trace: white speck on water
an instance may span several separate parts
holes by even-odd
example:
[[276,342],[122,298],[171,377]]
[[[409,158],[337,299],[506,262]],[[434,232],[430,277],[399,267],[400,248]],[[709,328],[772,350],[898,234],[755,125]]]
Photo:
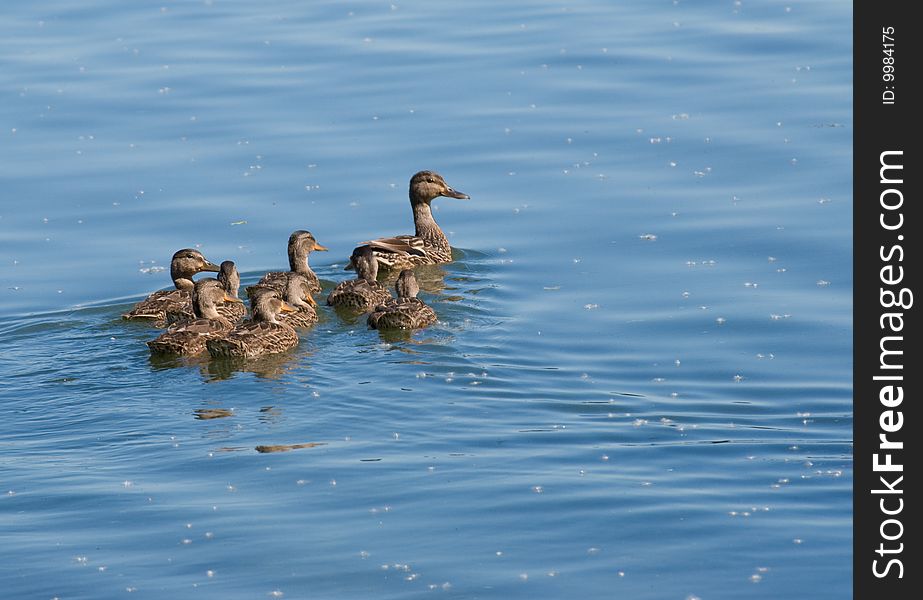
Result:
[[823,197],[818,200],[818,203],[822,205],[829,203],[833,201],[829,198]]
[[336,480],[335,479],[331,479],[329,483],[332,486],[336,486],[337,484]]
[[527,581],[529,576],[528,575],[527,573],[520,573],[519,576],[518,576],[521,581]]
[[532,486],[532,491],[537,494],[541,494],[544,492],[544,488],[541,486]]
[[745,282],[744,285],[744,287],[753,288],[757,288],[759,284],[758,283],[750,282]]
[[587,549],[586,554],[592,556],[597,555],[601,552],[600,548],[596,547],[591,547]]
[[274,598],[280,598],[284,596],[283,592],[279,590],[274,590],[270,592],[267,595]]
[[645,233],[645,234],[638,235],[641,240],[650,241],[656,241],[657,239],[657,235],[649,233]]
[[793,543],[797,545],[801,545],[803,542],[804,541],[800,538],[794,538],[792,541]]
[[832,282],[822,279],[821,279],[816,282],[817,287],[825,287],[829,286]]
[[600,308],[598,304],[586,304],[585,306],[584,304],[584,309],[588,310],[592,310]]
[[681,296],[685,299],[690,297],[691,295],[692,294],[688,291],[683,291],[681,294]]
[[722,317],[719,317],[715,319],[716,324],[717,324],[720,326],[725,324],[726,323],[726,319]]

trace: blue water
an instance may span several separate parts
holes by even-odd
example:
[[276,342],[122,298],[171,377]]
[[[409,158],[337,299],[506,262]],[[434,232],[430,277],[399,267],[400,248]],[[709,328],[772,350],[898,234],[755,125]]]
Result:
[[[835,1],[651,2],[305,2],[45,0],[0,8],[0,391],[0,585],[8,598],[613,598],[642,599],[843,598],[851,596],[852,447],[851,366],[851,5]],[[240,363],[151,359],[146,344],[158,331],[119,318],[135,301],[169,284],[168,259],[179,248],[196,246],[211,260],[235,259],[246,284],[285,264],[285,243],[292,229],[308,229],[331,251],[310,256],[327,290],[346,277],[344,262],[357,241],[413,231],[406,182],[420,169],[435,169],[472,200],[436,199],[435,215],[456,249],[455,263],[418,272],[440,323],[408,336],[384,335],[327,311],[290,354]],[[257,452],[265,445],[304,445],[287,451]]]

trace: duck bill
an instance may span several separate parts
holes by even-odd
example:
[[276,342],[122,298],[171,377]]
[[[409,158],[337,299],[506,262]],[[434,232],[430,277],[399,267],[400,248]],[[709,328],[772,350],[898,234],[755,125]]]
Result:
[[224,302],[237,303],[243,303],[243,300],[240,299],[236,297],[232,296],[226,293],[224,296],[223,300]]
[[330,250],[326,247],[321,245],[316,242],[315,241],[314,247],[314,251],[327,251]]
[[200,271],[211,272],[220,272],[220,266],[206,260],[200,268]]
[[286,302],[283,301],[280,310],[282,312],[297,312],[297,310],[291,306],[291,305]]
[[448,187],[448,189],[444,192],[443,192],[442,196],[447,197],[458,199],[470,199],[470,196],[466,194]]

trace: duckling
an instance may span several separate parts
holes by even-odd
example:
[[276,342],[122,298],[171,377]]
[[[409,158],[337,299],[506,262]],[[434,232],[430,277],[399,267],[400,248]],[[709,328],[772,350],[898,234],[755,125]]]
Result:
[[416,297],[419,290],[419,286],[412,270],[406,269],[400,273],[396,283],[397,298],[376,307],[367,319],[369,327],[375,329],[412,329],[423,328],[437,321],[437,316],[433,309]]
[[432,200],[440,196],[460,199],[469,199],[468,195],[450,188],[442,176],[432,171],[419,171],[410,180],[409,193],[415,227],[415,235],[403,235],[362,242],[354,251],[350,261],[353,266],[357,252],[363,248],[371,248],[381,268],[388,269],[404,269],[423,264],[440,264],[452,262],[451,248],[445,235],[433,218],[430,204]]
[[174,283],[175,289],[171,290],[163,290],[152,293],[149,297],[135,305],[128,313],[122,315],[123,319],[146,320],[157,326],[163,326],[167,324],[169,316],[185,315],[187,319],[193,317],[191,294],[194,284],[192,276],[203,271],[216,272],[220,270],[219,266],[209,261],[197,250],[188,248],[177,251],[171,259],[171,277]]
[[[310,285],[306,277],[298,273],[290,272],[285,274],[286,278],[284,294],[280,294],[286,302],[295,309],[294,312],[281,312],[277,318],[280,322],[285,323],[297,328],[309,327],[318,321],[318,316],[316,310],[317,305],[310,291]],[[267,290],[275,290],[275,288],[258,284],[249,288],[251,296],[259,294]]]
[[251,298],[251,319],[243,322],[230,331],[225,337],[206,341],[206,347],[211,357],[254,357],[266,354],[280,353],[298,345],[298,335],[292,326],[280,322],[277,318],[280,312],[291,312],[295,310],[283,300],[279,292],[273,289],[255,290]]
[[240,276],[235,264],[233,261],[228,260],[221,262],[217,278],[229,297],[235,301],[220,303],[217,308],[218,312],[234,324],[239,323],[246,315],[246,306],[239,298]]
[[357,279],[345,281],[337,285],[327,298],[327,304],[336,307],[343,307],[364,312],[369,310],[392,299],[390,292],[382,284],[377,281],[378,263],[371,248],[367,246],[356,249],[353,260],[357,274]]
[[239,299],[231,298],[217,279],[205,278],[196,282],[193,289],[192,296],[195,319],[175,323],[157,338],[147,343],[153,354],[195,355],[203,351],[207,340],[223,336],[233,328],[232,322],[220,314],[216,304],[223,302],[232,303],[243,303]]
[[[305,230],[297,230],[290,235],[287,249],[289,260],[290,272],[301,274],[307,279],[312,294],[322,290],[318,277],[311,269],[308,262],[308,255],[313,251],[327,251],[327,248],[319,244],[311,233]],[[257,286],[268,286],[274,288],[284,295],[286,284],[286,272],[269,272],[258,282]],[[248,296],[250,293],[250,289],[255,286],[247,287]]]

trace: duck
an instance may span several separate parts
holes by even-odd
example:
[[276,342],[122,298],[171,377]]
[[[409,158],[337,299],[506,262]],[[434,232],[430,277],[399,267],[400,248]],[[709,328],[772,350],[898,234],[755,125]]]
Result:
[[[320,291],[321,287],[318,277],[311,269],[308,262],[308,255],[313,251],[325,251],[329,249],[317,243],[311,232],[304,230],[296,230],[290,235],[287,248],[290,270],[286,272],[269,272],[255,285],[272,287],[278,291],[284,296],[287,283],[287,273],[293,272],[304,276],[307,280],[312,294]],[[251,286],[247,288],[248,296],[252,288],[257,286]]]
[[409,194],[416,234],[381,238],[363,242],[353,251],[348,268],[354,267],[357,254],[365,248],[371,248],[380,268],[385,269],[401,270],[424,264],[443,264],[452,262],[452,250],[447,238],[433,218],[430,204],[436,197],[446,197],[458,199],[470,199],[468,195],[450,187],[441,175],[433,171],[425,170],[413,175],[410,181]]
[[[307,278],[303,275],[292,272],[286,273],[285,291],[280,295],[285,302],[295,309],[293,312],[283,312],[278,315],[277,319],[281,322],[296,328],[303,328],[311,326],[319,320],[316,309],[317,304],[310,291],[311,287]],[[251,297],[275,288],[263,285],[257,284],[247,289],[251,290]]]
[[340,307],[365,312],[393,298],[387,288],[377,281],[378,263],[371,248],[367,246],[359,249],[353,256],[353,260],[358,278],[342,282],[336,286],[328,296],[326,302],[329,306]]
[[225,260],[220,264],[217,279],[221,284],[228,296],[232,301],[223,302],[217,306],[218,313],[234,324],[239,323],[246,315],[246,305],[239,299],[240,275],[233,260]]
[[202,272],[219,272],[220,267],[206,259],[200,251],[189,248],[176,251],[171,260],[171,275],[175,288],[171,290],[162,290],[155,292],[134,306],[129,312],[122,315],[122,319],[147,321],[157,326],[165,326],[170,316],[182,315],[190,319],[193,315],[191,294],[195,283],[192,278],[196,274]]
[[216,358],[241,357],[250,358],[268,354],[281,353],[298,345],[298,334],[292,326],[278,320],[279,312],[292,312],[296,310],[283,300],[282,295],[275,289],[256,290],[250,298],[252,317],[235,327],[223,337],[206,341],[206,348],[211,357]]
[[231,321],[219,313],[218,304],[223,302],[243,304],[241,300],[232,297],[228,294],[220,281],[214,278],[205,278],[195,282],[192,294],[192,301],[195,318],[175,323],[154,340],[147,342],[152,354],[196,355],[205,350],[206,341],[227,334],[234,326]]
[[373,329],[416,329],[425,327],[436,322],[437,318],[435,311],[416,296],[419,291],[419,286],[412,269],[404,269],[399,275],[395,285],[397,294],[396,298],[376,307],[368,317],[368,326]]

